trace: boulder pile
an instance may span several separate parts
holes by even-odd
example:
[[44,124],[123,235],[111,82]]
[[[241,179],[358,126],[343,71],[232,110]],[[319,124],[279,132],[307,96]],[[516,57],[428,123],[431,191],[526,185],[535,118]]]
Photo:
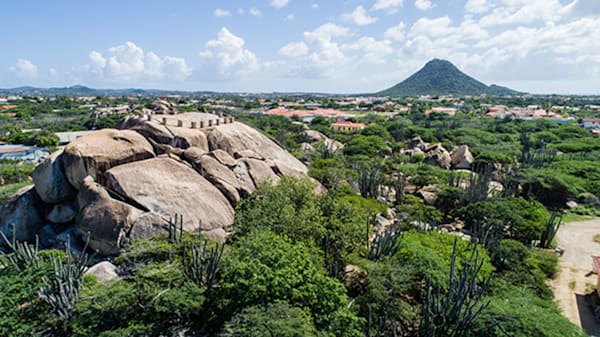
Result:
[[128,240],[146,238],[168,231],[168,220],[175,214],[182,215],[184,231],[204,233],[211,238],[223,241],[234,218],[234,206],[264,182],[277,183],[281,176],[306,176],[308,168],[293,156],[256,130],[230,118],[202,113],[185,113],[174,115],[154,115],[150,117],[130,117],[122,122],[119,129],[104,129],[79,138],[53,154],[37,167],[32,177],[34,184],[19,191],[0,206],[0,230],[9,237],[14,234],[17,240],[33,241],[37,235],[44,246],[56,246],[75,236],[81,242],[89,240],[89,247],[104,255],[116,255]]

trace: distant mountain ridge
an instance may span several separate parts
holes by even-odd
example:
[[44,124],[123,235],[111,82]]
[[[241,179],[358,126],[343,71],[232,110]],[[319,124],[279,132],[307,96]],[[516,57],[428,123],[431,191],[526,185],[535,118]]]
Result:
[[43,96],[104,96],[108,95],[125,96],[158,96],[165,95],[214,94],[216,92],[206,91],[193,91],[171,90],[149,89],[126,88],[124,89],[97,89],[91,88],[81,85],[72,85],[74,86],[47,88],[40,88],[29,86],[18,87],[16,88],[0,89],[0,95]]
[[465,74],[449,61],[440,59],[434,59],[425,64],[425,66],[405,80],[397,84],[392,87],[376,93],[376,95],[389,96],[402,96],[447,95],[464,96],[469,95],[476,96],[484,94],[501,96],[504,95],[518,95],[523,93],[508,88],[496,85],[489,86]]

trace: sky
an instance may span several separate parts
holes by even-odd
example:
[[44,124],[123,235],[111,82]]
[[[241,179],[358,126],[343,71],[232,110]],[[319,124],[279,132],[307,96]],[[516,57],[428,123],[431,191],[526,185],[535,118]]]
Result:
[[177,0],[88,0],[3,0],[1,4],[0,37],[0,89],[21,86],[60,87],[79,84],[97,88],[143,88],[222,91],[227,92],[288,92],[367,93],[381,90],[403,80],[433,58],[447,59],[472,76],[488,84],[501,84],[524,92],[551,94],[600,94],[600,0],[248,0],[231,1]]

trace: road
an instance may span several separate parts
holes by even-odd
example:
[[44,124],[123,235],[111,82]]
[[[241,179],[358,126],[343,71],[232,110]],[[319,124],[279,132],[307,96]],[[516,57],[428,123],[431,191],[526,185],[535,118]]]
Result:
[[591,311],[585,302],[584,295],[596,286],[598,276],[592,273],[592,255],[600,255],[600,244],[593,242],[593,236],[600,233],[600,217],[592,220],[563,224],[557,234],[556,239],[559,247],[563,248],[565,251],[559,262],[561,271],[550,284],[554,292],[555,298],[562,310],[564,315],[572,322],[581,327],[592,337],[600,337],[600,323],[595,320]]

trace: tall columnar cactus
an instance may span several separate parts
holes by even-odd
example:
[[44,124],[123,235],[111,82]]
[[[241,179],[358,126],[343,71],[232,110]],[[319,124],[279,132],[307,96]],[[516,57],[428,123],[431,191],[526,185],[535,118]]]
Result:
[[217,281],[217,276],[220,269],[220,265],[224,249],[224,244],[217,243],[212,248],[208,246],[208,240],[204,239],[198,244],[193,243],[187,244],[184,243],[184,252],[183,257],[184,273],[189,280],[202,287],[211,288]]
[[51,306],[54,312],[63,320],[67,321],[71,319],[74,306],[79,297],[80,291],[83,285],[83,279],[84,273],[90,261],[90,256],[84,252],[87,247],[87,242],[81,255],[76,255],[72,252],[69,241],[67,239],[66,254],[64,258],[61,255],[53,253],[50,257],[53,269],[53,274],[49,277],[44,276],[42,279],[44,286],[39,289],[38,294],[39,298]]
[[546,223],[543,231],[540,238],[540,248],[550,248],[552,241],[556,235],[562,223],[562,215],[555,211],[551,215],[549,219]]
[[4,244],[9,248],[9,253],[6,253],[0,250],[0,265],[4,268],[12,267],[19,271],[32,267],[39,267],[39,262],[38,237],[36,236],[35,246],[26,242],[21,242],[17,241],[13,230],[12,240],[9,240],[4,233],[0,231],[1,236]]
[[371,242],[369,247],[369,251],[368,258],[373,261],[378,261],[382,259],[387,256],[394,254],[398,249],[398,242],[402,237],[402,231],[395,229],[389,229],[381,233],[377,233]]
[[470,335],[475,331],[475,321],[488,306],[490,302],[484,300],[485,290],[489,282],[489,278],[480,285],[477,280],[483,264],[474,245],[469,261],[464,261],[462,270],[458,271],[456,264],[457,256],[456,248],[457,240],[455,238],[452,256],[448,291],[443,293],[441,287],[433,287],[430,278],[426,276],[426,284],[423,293],[423,302],[422,315],[419,327],[419,337],[460,337]]
[[179,243],[182,241],[183,233],[183,216],[181,215],[175,214],[174,217],[169,219],[168,228],[168,239],[170,243]]

